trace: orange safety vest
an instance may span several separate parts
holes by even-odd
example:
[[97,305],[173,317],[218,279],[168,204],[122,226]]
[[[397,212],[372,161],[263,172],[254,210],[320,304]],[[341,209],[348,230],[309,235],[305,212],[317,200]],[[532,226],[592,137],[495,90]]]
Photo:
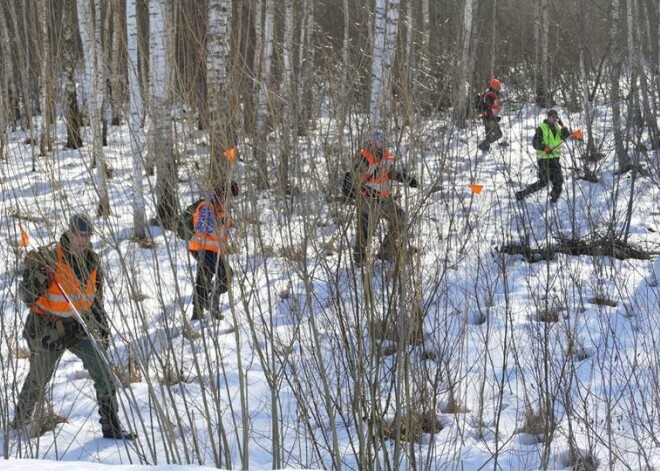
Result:
[[365,158],[369,164],[367,171],[363,175],[361,181],[363,189],[362,192],[363,195],[375,194],[383,199],[389,196],[391,187],[389,174],[395,164],[395,156],[386,150],[383,150],[383,157],[379,161],[369,149],[362,149],[361,156]]
[[54,280],[43,295],[36,300],[33,309],[39,315],[50,315],[65,318],[73,317],[75,313],[74,307],[79,313],[90,309],[95,299],[97,290],[97,268],[92,270],[83,289],[72,268],[64,260],[62,245],[58,244],[56,248],[57,262],[54,272]]
[[[231,223],[229,216],[226,216],[222,204],[216,202],[202,201],[196,208],[193,218],[193,224],[195,231],[188,244],[188,249],[192,251],[201,251],[203,250],[215,252],[224,253],[229,239],[229,230]],[[209,206],[214,220],[210,221],[199,220],[203,209]]]
[[498,93],[494,91],[489,88],[482,95],[482,102],[485,101],[486,96],[492,97],[493,103],[490,110],[484,110],[481,117],[488,118],[494,117],[495,118],[499,115],[500,107],[499,103],[497,101],[500,97]]

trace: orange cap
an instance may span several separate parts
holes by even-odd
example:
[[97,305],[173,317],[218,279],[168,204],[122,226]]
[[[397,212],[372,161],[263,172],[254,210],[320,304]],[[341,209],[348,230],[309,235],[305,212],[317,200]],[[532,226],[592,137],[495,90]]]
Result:
[[496,79],[497,78],[492,78],[489,83],[489,87],[499,90],[501,88],[501,84],[500,80]]

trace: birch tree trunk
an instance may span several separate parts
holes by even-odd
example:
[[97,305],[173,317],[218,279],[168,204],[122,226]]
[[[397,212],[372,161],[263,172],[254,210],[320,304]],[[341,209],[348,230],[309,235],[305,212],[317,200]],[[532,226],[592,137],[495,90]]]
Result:
[[[654,96],[652,83],[649,83],[649,77],[653,76],[652,68],[644,56],[643,47],[637,47],[633,50],[636,64],[639,71],[639,78],[641,93],[641,102],[644,122],[646,123],[652,148],[656,149],[660,148],[660,131],[656,117],[658,109],[658,97]],[[636,28],[639,45],[646,44],[651,52],[652,48],[651,21],[651,13],[643,2],[641,6],[637,0],[631,0],[637,13],[638,24],[643,24],[645,28]]]
[[626,42],[627,46],[626,63],[630,87],[628,95],[628,103],[626,112],[629,132],[638,136],[642,133],[643,126],[641,110],[639,99],[638,78],[639,73],[635,59],[636,57],[636,49],[641,45],[635,41],[634,33],[636,29],[634,23],[634,3],[630,0],[626,0]]
[[52,99],[50,92],[52,88],[51,83],[52,72],[51,57],[51,49],[49,32],[50,16],[50,12],[48,6],[48,0],[37,0],[37,16],[41,23],[40,31],[41,55],[40,59],[41,69],[41,91],[40,96],[41,122],[41,130],[39,143],[40,155],[44,156],[48,152],[52,151],[52,141],[50,125],[51,120],[49,115]]
[[[593,126],[593,108],[590,97],[589,88],[589,76],[586,65],[587,49],[586,37],[584,32],[584,28],[578,28],[580,47],[579,57],[581,96],[582,105],[585,115],[586,135],[587,133],[586,144],[586,152],[584,162],[584,168],[585,174],[591,175],[591,171],[588,167],[589,161],[594,162],[597,158],[597,150],[594,143]],[[577,11],[578,24],[585,26],[586,22],[584,0],[579,0],[576,5]]]
[[341,86],[339,96],[340,109],[338,119],[338,127],[340,135],[343,131],[348,113],[349,107],[349,97],[351,88],[349,79],[350,63],[350,25],[351,23],[349,1],[343,0],[342,9],[343,7],[343,32],[341,54],[342,61]]
[[[265,188],[269,187],[268,170],[267,127],[269,94],[273,49],[273,30],[274,0],[265,0],[265,6],[259,5],[256,26],[259,49],[255,52],[259,56],[257,101],[256,120],[256,144],[255,148],[257,164],[257,188]],[[263,29],[260,25],[263,20]]]
[[230,3],[226,0],[210,0],[208,7],[208,17],[206,71],[207,108],[209,121],[211,177],[214,181],[221,181],[226,188],[230,179],[231,167],[229,160],[224,158],[223,151],[236,144],[231,125],[231,117],[228,112],[229,109],[225,86],[228,78],[227,70],[229,43]]
[[612,50],[610,68],[610,93],[612,108],[612,127],[614,142],[615,152],[619,167],[618,171],[622,173],[627,172],[630,168],[630,162],[625,149],[621,118],[621,94],[619,82],[622,68],[621,51],[619,38],[620,28],[620,0],[611,0],[610,19],[610,39],[612,46]]
[[73,29],[76,21],[76,7],[75,0],[63,0],[63,23],[62,27],[63,45],[62,51],[63,61],[63,72],[65,83],[64,112],[67,130],[67,135],[66,148],[77,149],[83,145],[83,141],[81,132],[82,122],[82,116],[78,104],[76,85],[76,31]]
[[296,117],[299,111],[299,106],[294,85],[293,56],[294,16],[293,0],[284,0],[284,37],[282,49],[282,69],[283,78],[280,89],[280,97],[278,109],[280,116],[280,149],[278,163],[278,180],[280,187],[285,194],[289,193],[291,189],[289,178],[289,156],[295,151],[291,143],[291,133],[295,126]]
[[167,229],[175,229],[178,222],[178,211],[177,168],[173,146],[172,125],[170,115],[171,66],[172,50],[171,46],[172,12],[171,0],[165,0],[160,2],[150,2],[149,7],[149,53],[150,93],[151,97],[150,110],[151,125],[150,134],[151,141],[150,152],[156,163],[156,208],[160,224]]
[[125,35],[121,19],[122,15],[122,6],[120,0],[110,0],[110,5],[109,12],[113,19],[111,24],[110,45],[110,56],[108,61],[109,69],[109,75],[108,80],[110,84],[109,96],[110,112],[110,122],[113,126],[117,126],[121,124],[122,96],[124,89],[124,82],[121,68],[122,58],[120,47],[121,42]]
[[307,135],[309,126],[311,125],[314,114],[313,108],[314,88],[314,82],[313,69],[315,61],[315,33],[316,25],[314,5],[314,0],[303,0],[303,7],[304,17],[301,26],[301,36],[299,54],[299,69],[300,73],[298,99],[300,106],[300,111],[298,119],[298,135]]
[[129,103],[127,120],[129,129],[132,161],[133,216],[134,236],[139,239],[145,239],[147,234],[146,227],[146,217],[145,202],[143,190],[143,139],[140,124],[142,120],[143,103],[139,79],[138,66],[139,62],[138,51],[138,41],[137,0],[126,0],[126,31],[128,59]]
[[537,57],[535,75],[536,97],[536,103],[542,107],[549,107],[552,103],[549,87],[550,82],[549,71],[549,46],[550,18],[548,6],[548,0],[541,0],[536,4],[538,5],[537,16],[537,28],[535,29],[537,37]]
[[[36,140],[34,135],[33,118],[30,103],[30,78],[28,73],[30,61],[30,48],[26,41],[21,41],[19,40],[14,42],[16,50],[18,73],[20,80],[20,86],[21,106],[23,110],[21,124],[22,129],[28,129],[30,133],[31,167],[32,172],[36,172],[36,157],[35,146]],[[27,31],[27,21],[25,7],[22,3],[4,3],[12,20],[13,31],[17,34],[20,29],[18,20],[19,16],[23,21],[24,30]],[[23,10],[19,10],[22,6]]]
[[467,113],[467,84],[469,81],[468,73],[469,67],[472,31],[473,17],[475,4],[475,0],[465,0],[463,11],[462,38],[457,56],[455,83],[454,111],[453,120],[455,125],[461,128],[465,127],[465,121]]
[[377,0],[374,15],[374,37],[372,59],[372,75],[370,96],[369,115],[370,127],[374,129],[383,127],[383,121],[388,115],[390,108],[390,90],[391,72],[396,50],[396,43],[398,31],[399,13],[399,0]]
[[0,110],[0,136],[0,159],[4,159],[4,149],[6,142],[6,132],[10,121],[12,130],[19,113],[17,100],[18,96],[17,89],[14,78],[14,60],[11,54],[12,47],[8,32],[8,26],[6,20],[6,8],[2,2],[0,2],[0,50],[3,56],[2,81],[3,88],[2,95],[2,107]]
[[103,74],[103,58],[101,40],[100,7],[100,0],[77,0],[78,16],[85,63],[84,83],[83,87],[89,111],[90,123],[92,134],[91,144],[92,162],[92,167],[96,167],[99,199],[98,208],[98,215],[105,216],[110,214],[109,199],[107,189],[107,169],[102,146],[101,111],[104,87]]

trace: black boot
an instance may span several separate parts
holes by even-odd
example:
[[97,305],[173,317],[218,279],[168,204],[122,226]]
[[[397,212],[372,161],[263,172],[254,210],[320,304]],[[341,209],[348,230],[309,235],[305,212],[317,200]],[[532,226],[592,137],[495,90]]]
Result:
[[102,427],[103,438],[113,439],[130,440],[137,438],[137,435],[129,431],[127,431],[122,427],[117,414],[118,407],[115,398],[104,398],[98,400],[100,420]]
[[191,320],[199,320],[203,318],[204,316],[204,310],[198,296],[194,294],[193,305],[193,313],[191,317]]

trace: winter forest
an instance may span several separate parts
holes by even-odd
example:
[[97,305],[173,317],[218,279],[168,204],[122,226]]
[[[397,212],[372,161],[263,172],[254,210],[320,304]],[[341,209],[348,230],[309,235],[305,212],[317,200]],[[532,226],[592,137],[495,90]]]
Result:
[[[647,0],[0,0],[0,395],[0,453],[4,460],[38,459],[88,463],[207,466],[224,469],[609,469],[660,470],[660,190],[660,2]],[[30,351],[22,334],[28,310],[18,291],[27,251],[59,241],[72,214],[87,213],[97,227],[91,240],[105,274],[104,302],[110,324],[109,346],[100,350],[117,383],[121,420],[136,440],[101,439],[93,382],[80,360],[69,351],[61,358],[36,411],[39,433],[27,437],[12,426],[18,396],[29,369]],[[393,185],[393,198],[405,213],[403,247],[394,261],[380,260],[375,254],[387,228],[381,220],[364,264],[355,263],[357,205],[342,194],[342,178],[375,129],[417,186]],[[228,291],[220,296],[222,318],[191,319],[196,266],[182,228],[187,206],[212,192],[218,182],[241,189],[225,203],[233,222],[227,259],[232,271]],[[514,194],[537,176],[537,154],[530,142],[549,109],[556,109],[565,126],[582,134],[561,144],[564,190],[556,204],[545,189],[517,202]],[[477,147],[485,133],[475,101],[494,77],[501,81],[501,140],[485,153]]]

